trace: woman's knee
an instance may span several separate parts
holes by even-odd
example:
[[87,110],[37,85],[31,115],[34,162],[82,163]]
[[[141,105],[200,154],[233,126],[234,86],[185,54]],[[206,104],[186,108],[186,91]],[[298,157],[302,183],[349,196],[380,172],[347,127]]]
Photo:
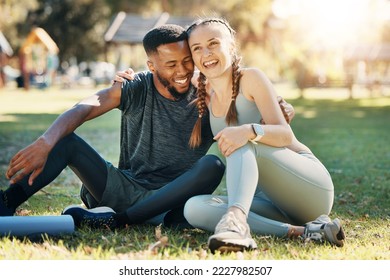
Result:
[[198,195],[189,199],[186,203],[184,209],[184,216],[186,219],[193,227],[209,231],[214,231],[215,227],[227,210],[227,196]]
[[227,157],[226,156],[226,161],[230,163],[231,165],[231,162],[240,162],[240,163],[248,158],[252,158],[255,159],[256,157],[256,153],[252,143],[247,143],[246,145],[242,146],[237,149],[231,154]]
[[197,227],[198,227],[200,223],[199,218],[199,207],[202,203],[200,196],[196,196],[191,198],[185,203],[185,204],[183,212],[186,219],[192,226]]
[[187,200],[185,204],[183,212],[186,219],[192,226],[199,228],[204,228],[205,226],[205,222],[207,225],[207,220],[209,216],[213,214],[213,212],[207,204],[211,200],[213,196],[211,195],[197,195]]

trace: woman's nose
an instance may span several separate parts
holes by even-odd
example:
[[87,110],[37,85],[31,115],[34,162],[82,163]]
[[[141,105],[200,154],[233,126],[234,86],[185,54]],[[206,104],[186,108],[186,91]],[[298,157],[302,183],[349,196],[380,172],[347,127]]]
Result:
[[204,48],[203,55],[205,56],[209,56],[213,53],[207,48]]

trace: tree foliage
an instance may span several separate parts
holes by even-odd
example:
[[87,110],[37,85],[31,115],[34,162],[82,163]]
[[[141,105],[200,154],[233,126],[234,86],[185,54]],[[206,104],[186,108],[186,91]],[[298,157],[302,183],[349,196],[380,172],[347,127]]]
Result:
[[105,0],[106,3],[110,10],[112,14],[115,14],[121,11],[128,13],[148,14],[152,13],[161,12],[161,2],[165,2],[166,1],[144,0],[114,0],[116,1],[109,0]]
[[37,2],[34,0],[0,0],[0,30],[5,36],[10,43],[13,49],[16,51],[24,39],[22,35],[21,37],[17,28],[17,24],[25,21],[27,15],[29,10],[35,9],[37,6]]
[[32,26],[42,27],[53,39],[57,44],[60,50],[59,56],[61,60],[67,60],[75,56],[79,60],[93,60],[103,52],[104,48],[103,36],[102,35],[107,27],[107,20],[110,14],[104,0],[38,0],[38,8],[29,11],[26,21],[18,23],[21,34],[27,34]]
[[[32,25],[44,28],[59,46],[60,50],[59,56],[61,61],[68,60],[75,57],[78,62],[101,59],[104,53],[104,33],[109,25],[112,17],[120,11],[148,16],[166,12],[175,16],[181,16],[202,17],[214,15],[225,17],[236,31],[239,44],[245,60],[255,66],[280,73],[285,69],[291,66],[291,61],[301,56],[304,52],[304,48],[311,48],[313,44],[305,45],[307,33],[296,27],[293,22],[286,21],[281,28],[274,28],[275,18],[272,17],[272,6],[275,1],[271,0],[226,0],[222,2],[217,0],[78,0],[0,0],[0,28],[16,52],[31,29]],[[381,27],[381,41],[390,42],[389,36],[390,24]],[[373,34],[368,24],[366,33]]]
[[268,17],[271,0],[226,0],[222,6],[219,0],[165,0],[161,1],[153,0],[120,0],[114,1],[104,0],[0,0],[1,7],[0,30],[6,30],[5,34],[10,37],[16,48],[22,44],[32,27],[37,26],[45,29],[57,44],[60,50],[60,60],[68,60],[74,56],[78,61],[87,60],[95,60],[104,53],[104,44],[103,35],[110,22],[111,17],[120,11],[148,15],[165,12],[178,16],[187,16],[198,17],[216,15],[226,17],[238,32],[241,38],[261,38],[264,23]]

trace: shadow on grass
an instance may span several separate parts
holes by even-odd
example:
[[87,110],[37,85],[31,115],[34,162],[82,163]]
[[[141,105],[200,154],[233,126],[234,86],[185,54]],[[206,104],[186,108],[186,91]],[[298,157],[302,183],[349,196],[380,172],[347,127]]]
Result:
[[[13,155],[37,139],[53,122],[59,116],[56,114],[6,114],[0,116],[0,148],[1,152],[0,161],[0,186],[5,185],[4,171],[10,160]],[[76,132],[109,161],[116,162],[119,154],[119,138],[120,116],[119,111],[112,111],[101,117],[83,124]],[[113,145],[107,145],[109,143]]]

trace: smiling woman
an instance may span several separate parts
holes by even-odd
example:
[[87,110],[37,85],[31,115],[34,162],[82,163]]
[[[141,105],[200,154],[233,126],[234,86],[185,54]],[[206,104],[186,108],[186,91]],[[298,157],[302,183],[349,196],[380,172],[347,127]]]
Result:
[[[200,123],[203,117],[209,118],[211,128],[218,147],[216,154],[226,161],[226,182],[227,196],[206,195],[193,197],[186,202],[184,213],[186,220],[193,226],[215,233],[209,237],[208,246],[211,251],[231,252],[256,249],[257,245],[251,235],[251,231],[256,234],[305,239],[316,236],[338,246],[343,246],[345,237],[339,219],[332,220],[327,216],[330,212],[333,204],[333,184],[329,173],[308,147],[297,140],[278,107],[275,90],[271,82],[260,69],[240,67],[241,58],[235,45],[235,32],[226,20],[219,18],[206,18],[197,20],[187,29],[189,45],[194,63],[199,70],[198,86],[196,103],[199,115],[191,136],[190,145],[196,148],[200,143]],[[263,119],[263,124],[258,123]]]

